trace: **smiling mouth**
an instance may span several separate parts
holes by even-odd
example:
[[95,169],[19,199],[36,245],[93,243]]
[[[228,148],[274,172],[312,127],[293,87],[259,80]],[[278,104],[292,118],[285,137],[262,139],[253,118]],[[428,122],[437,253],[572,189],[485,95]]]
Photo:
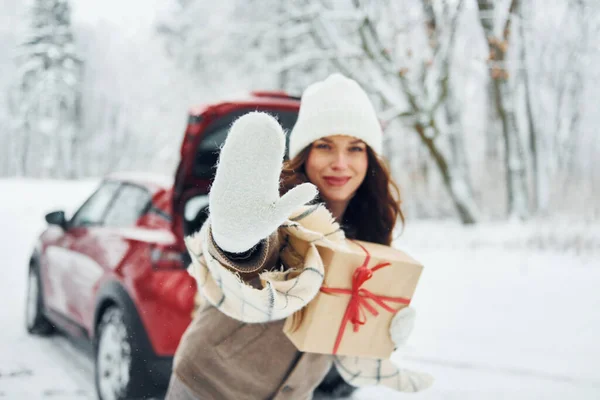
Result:
[[339,187],[343,186],[352,178],[348,177],[325,177],[324,179],[330,186],[334,186]]

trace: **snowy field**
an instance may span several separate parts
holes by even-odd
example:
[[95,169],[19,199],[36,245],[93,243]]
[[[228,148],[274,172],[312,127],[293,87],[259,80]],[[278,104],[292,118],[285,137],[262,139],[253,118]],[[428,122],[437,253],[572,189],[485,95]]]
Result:
[[[355,399],[537,399],[600,399],[600,226],[562,221],[550,223],[484,225],[469,229],[450,223],[419,222],[410,225],[397,243],[423,262],[426,268],[413,303],[418,313],[417,327],[406,349],[395,357],[407,367],[432,373],[437,378],[434,387],[421,394],[401,395],[382,389],[363,389],[357,392]],[[3,257],[0,287],[0,399],[94,399],[92,362],[85,346],[61,336],[41,338],[27,336],[24,326],[24,309],[27,261],[36,236],[44,226],[43,213],[58,208],[71,209],[90,193],[95,182],[74,183],[13,180],[0,180],[0,251]]]

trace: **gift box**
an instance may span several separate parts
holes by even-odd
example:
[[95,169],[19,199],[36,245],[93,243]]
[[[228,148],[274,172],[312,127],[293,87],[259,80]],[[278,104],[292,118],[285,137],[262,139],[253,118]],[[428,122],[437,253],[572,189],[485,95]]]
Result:
[[396,312],[409,304],[414,293],[423,268],[421,264],[404,252],[387,246],[366,242],[346,240],[341,246],[336,244],[318,244],[317,247],[324,265],[325,277],[321,291],[306,307],[287,319],[283,331],[301,352],[344,355],[372,358],[389,358],[395,347],[389,333],[390,322]]

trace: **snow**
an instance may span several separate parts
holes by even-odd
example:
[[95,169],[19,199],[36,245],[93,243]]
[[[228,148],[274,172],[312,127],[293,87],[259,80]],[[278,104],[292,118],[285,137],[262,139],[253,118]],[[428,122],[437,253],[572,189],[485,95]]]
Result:
[[[380,388],[362,388],[353,397],[358,400],[401,399],[595,399],[600,398],[600,343],[597,339],[600,328],[600,292],[596,289],[600,278],[600,231],[598,226],[570,221],[540,221],[528,223],[484,223],[474,227],[465,228],[453,222],[428,221],[408,222],[406,231],[395,243],[425,264],[425,269],[413,302],[417,315],[417,326],[406,348],[393,356],[404,367],[431,373],[437,378],[434,386],[426,392],[405,396]],[[93,364],[85,344],[61,336],[43,338],[28,336],[24,327],[26,264],[37,235],[44,226],[43,213],[62,207],[69,212],[95,188],[97,181],[76,182],[0,179],[0,217],[3,223],[0,251],[4,256],[2,266],[5,270],[0,285],[0,399],[94,399]]]
[[80,343],[59,336],[48,338],[31,337],[26,333],[24,316],[27,266],[29,257],[35,243],[36,236],[44,227],[43,213],[61,208],[68,212],[72,212],[74,206],[90,194],[97,183],[92,181],[83,183],[53,182],[50,185],[39,180],[0,180],[0,218],[3,223],[0,244],[0,252],[3,256],[3,278],[0,282],[0,328],[0,398],[13,399],[93,399],[93,367],[88,354],[83,351]]

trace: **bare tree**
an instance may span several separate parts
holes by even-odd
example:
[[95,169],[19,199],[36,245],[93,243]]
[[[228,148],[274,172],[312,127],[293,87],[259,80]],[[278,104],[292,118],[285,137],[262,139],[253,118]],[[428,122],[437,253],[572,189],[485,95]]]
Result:
[[[342,71],[362,84],[380,103],[383,110],[381,117],[386,123],[400,117],[404,124],[412,128],[428,151],[454,204],[461,221],[465,223],[475,223],[478,217],[478,209],[474,202],[461,140],[461,130],[458,126],[457,110],[452,103],[450,76],[450,56],[453,49],[458,18],[463,2],[459,1],[454,10],[446,3],[441,14],[447,17],[440,22],[429,0],[421,3],[423,19],[418,22],[424,34],[428,48],[425,58],[416,60],[411,67],[403,63],[406,58],[391,49],[398,46],[398,36],[388,34],[385,40],[381,31],[406,30],[406,26],[394,28],[392,17],[398,4],[393,2],[369,2],[354,0],[351,7],[325,1],[296,4],[291,10],[299,22],[307,27],[303,30],[314,40],[314,46],[304,54],[295,54],[281,62],[281,66],[297,67],[298,63],[329,63],[333,69]],[[450,143],[451,151],[445,152],[443,143]],[[450,125],[450,130],[444,130],[443,125]]]
[[520,4],[520,0],[510,0],[509,14],[502,24],[495,24],[495,8],[494,3],[499,4],[491,0],[477,0],[481,24],[489,47],[488,63],[495,108],[502,125],[502,133],[504,145],[508,214],[523,219],[529,216],[527,174],[525,154],[519,134],[515,113],[515,100],[513,90],[509,83],[509,71],[506,59],[511,41],[512,25],[512,15],[516,13]]
[[[590,106],[582,101],[583,92],[589,90],[591,68],[585,69],[576,54],[583,51],[590,56],[595,46],[576,43],[577,31],[582,26],[575,17],[578,4],[585,5],[589,21],[597,21],[599,10],[592,0],[568,0],[547,4],[541,0],[478,0],[474,14],[464,0],[287,0],[268,0],[257,2],[225,0],[220,15],[212,15],[209,0],[179,0],[184,6],[174,23],[163,29],[172,40],[171,51],[182,56],[205,81],[226,93],[231,87],[224,87],[233,77],[236,91],[255,87],[278,88],[297,93],[309,84],[334,71],[340,71],[358,81],[371,95],[386,129],[386,152],[398,176],[413,183],[425,215],[446,215],[454,209],[464,223],[478,221],[480,204],[490,215],[498,215],[495,193],[506,190],[506,209],[498,214],[525,219],[533,211],[548,209],[549,201],[559,186],[557,176],[572,186],[581,176],[583,146],[590,141]],[[489,110],[494,116],[485,115],[484,93],[488,95]],[[478,63],[481,54],[485,54],[485,64]],[[478,131],[487,123],[485,136]],[[482,40],[472,40],[483,30]],[[234,20],[235,24],[216,23]]]
[[531,71],[529,67],[530,63],[528,34],[526,32],[525,26],[527,19],[525,9],[525,3],[517,10],[518,14],[519,54],[519,62],[521,67],[519,69],[519,75],[522,81],[524,92],[525,111],[526,117],[528,136],[529,154],[531,159],[532,193],[532,211],[536,212],[540,209],[542,196],[541,189],[541,170],[539,148],[539,134],[536,123],[536,116],[534,112],[532,88],[532,83],[530,77]]

